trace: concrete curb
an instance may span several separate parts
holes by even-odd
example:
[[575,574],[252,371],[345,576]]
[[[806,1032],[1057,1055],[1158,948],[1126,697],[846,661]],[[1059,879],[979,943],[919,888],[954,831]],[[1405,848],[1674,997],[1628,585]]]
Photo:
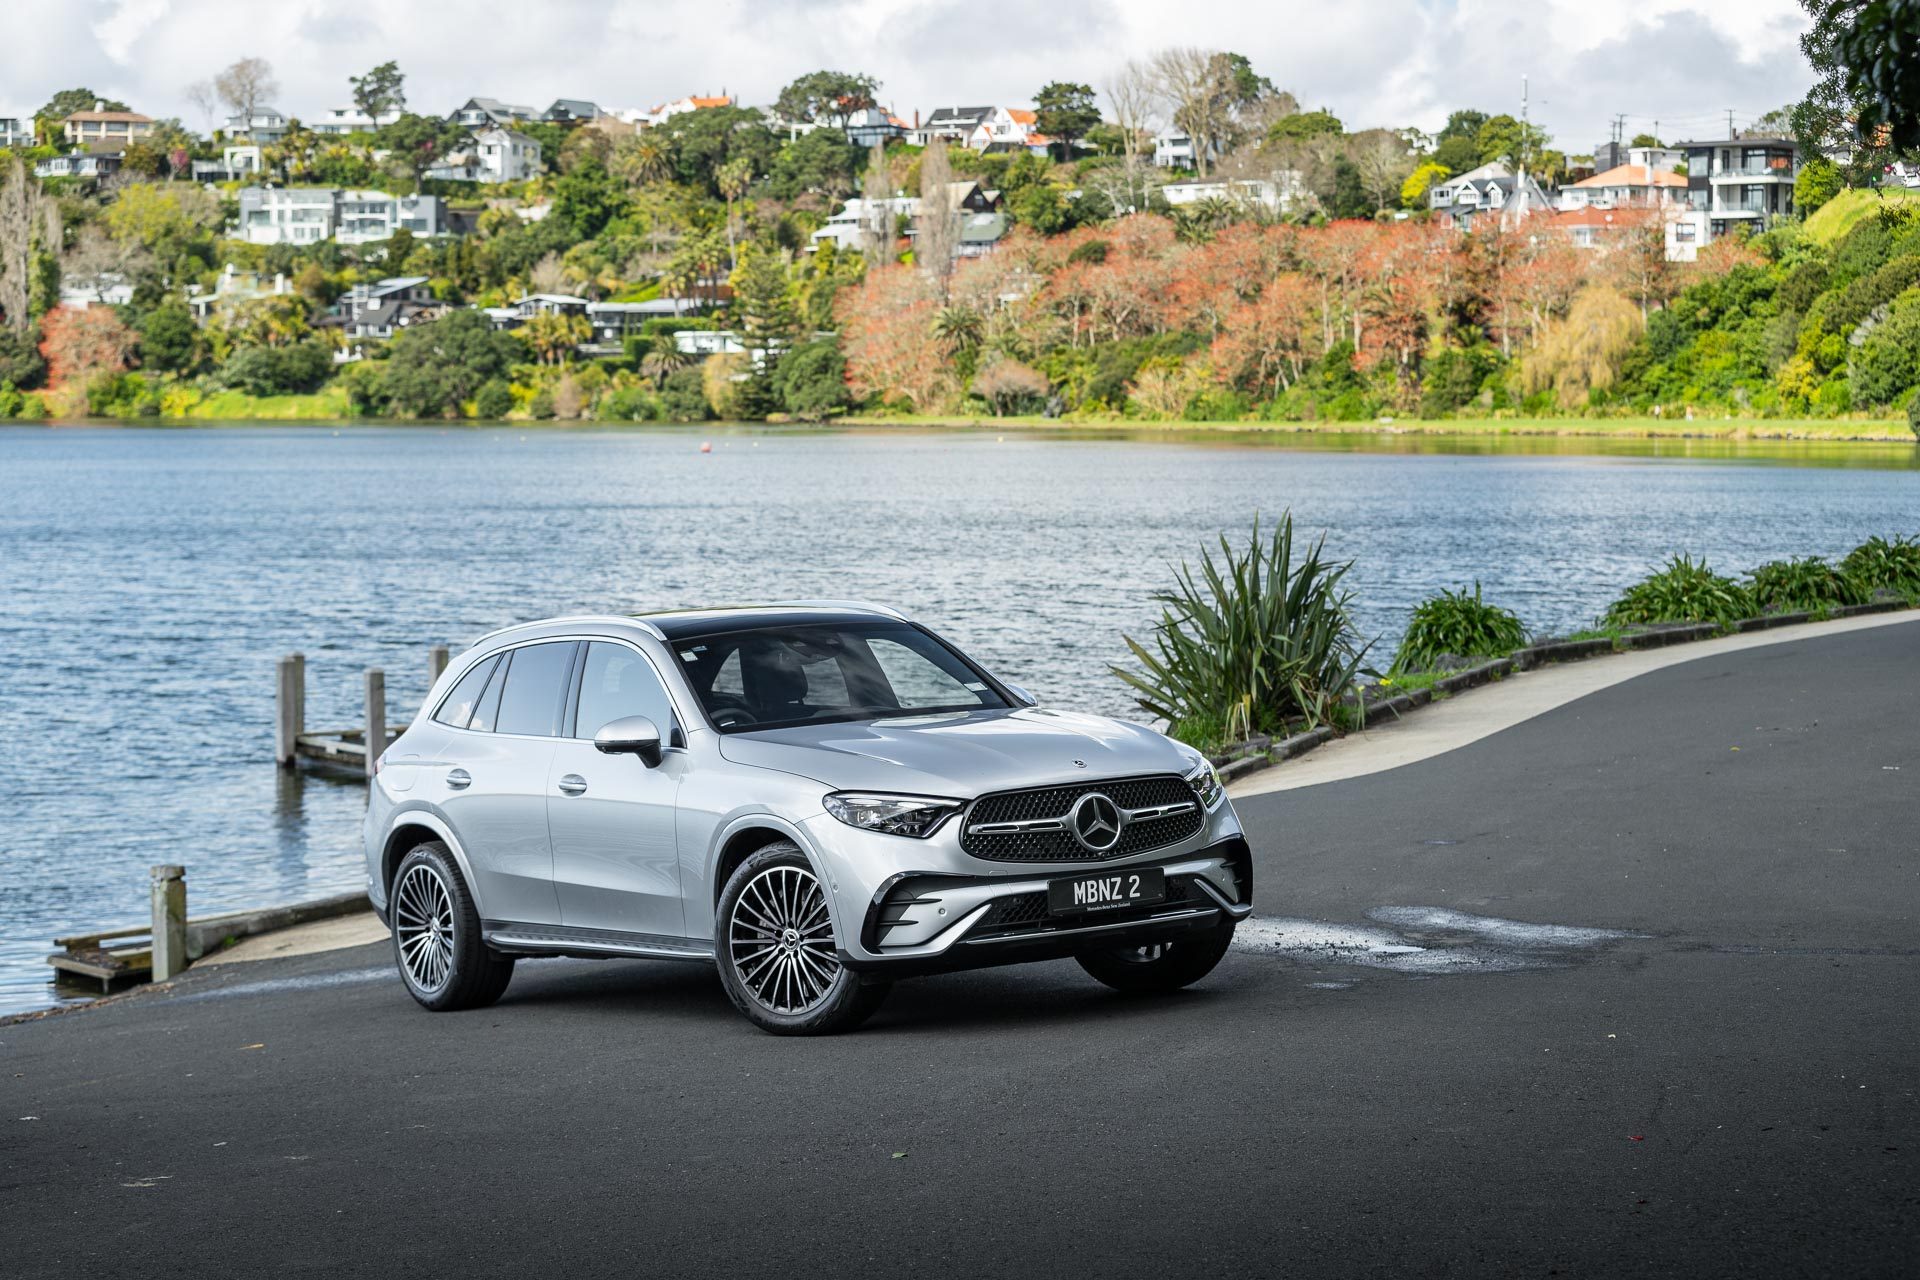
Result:
[[[1363,723],[1389,714],[1397,718],[1433,702],[1435,696],[1451,696],[1519,672],[1526,672],[1551,664],[1582,661],[1592,658],[1693,643],[1723,636],[1914,609],[1904,600],[1888,598],[1836,609],[1822,619],[1805,612],[1762,615],[1725,627],[1712,623],[1662,624],[1638,629],[1620,636],[1543,642],[1517,650],[1505,658],[1491,660],[1436,680],[1432,686],[1364,702]],[[1212,759],[1223,782],[1231,783],[1306,753],[1342,735],[1330,725],[1278,740],[1259,734]]]
[[241,939],[316,921],[370,911],[371,906],[366,892],[355,892],[294,904],[254,909],[189,921],[187,927],[187,955],[195,961],[221,948],[230,939]]

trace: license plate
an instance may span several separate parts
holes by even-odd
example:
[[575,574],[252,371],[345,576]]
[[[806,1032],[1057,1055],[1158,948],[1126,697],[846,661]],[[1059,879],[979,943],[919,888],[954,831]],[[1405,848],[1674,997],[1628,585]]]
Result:
[[1159,868],[1141,868],[1054,880],[1049,883],[1049,909],[1053,914],[1063,915],[1114,910],[1158,903],[1165,899],[1164,871]]

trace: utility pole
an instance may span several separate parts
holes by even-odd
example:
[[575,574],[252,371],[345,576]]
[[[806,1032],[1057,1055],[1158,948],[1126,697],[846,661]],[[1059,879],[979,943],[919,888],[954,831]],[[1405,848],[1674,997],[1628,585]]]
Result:
[[1522,128],[1516,157],[1517,173],[1515,188],[1515,225],[1525,216],[1526,186],[1526,166],[1525,161],[1527,149],[1529,100],[1527,75],[1522,76]]
[[1728,139],[1733,140],[1735,136],[1734,129],[1734,108],[1727,109],[1728,127]]

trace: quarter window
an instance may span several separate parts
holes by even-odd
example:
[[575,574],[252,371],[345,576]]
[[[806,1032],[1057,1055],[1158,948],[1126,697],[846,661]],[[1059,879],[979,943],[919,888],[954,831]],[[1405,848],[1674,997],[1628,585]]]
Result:
[[575,642],[566,641],[526,646],[512,651],[494,730],[499,733],[555,737],[562,708],[565,679],[570,669]]
[[642,655],[623,645],[593,641],[588,647],[576,717],[575,737],[590,738],[609,722],[629,716],[644,716],[653,721],[663,735],[671,735],[673,719],[669,700],[652,666]]
[[466,728],[487,685],[488,679],[498,662],[498,657],[491,657],[477,664],[460,680],[442,703],[433,718],[437,722],[459,728]]

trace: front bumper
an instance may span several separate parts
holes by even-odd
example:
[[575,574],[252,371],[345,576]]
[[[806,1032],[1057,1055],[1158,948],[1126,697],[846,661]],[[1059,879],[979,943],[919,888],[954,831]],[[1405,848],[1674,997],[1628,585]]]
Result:
[[1252,859],[1246,840],[1237,834],[1193,852],[1127,862],[1126,870],[1155,866],[1165,873],[1168,897],[1160,903],[1098,915],[1052,916],[1045,907],[1048,883],[1072,872],[1031,872],[1018,876],[960,876],[901,873],[880,886],[861,921],[858,945],[840,947],[840,959],[849,969],[889,976],[960,970],[1066,957],[1088,949],[1145,945],[1236,922],[1251,913]]

